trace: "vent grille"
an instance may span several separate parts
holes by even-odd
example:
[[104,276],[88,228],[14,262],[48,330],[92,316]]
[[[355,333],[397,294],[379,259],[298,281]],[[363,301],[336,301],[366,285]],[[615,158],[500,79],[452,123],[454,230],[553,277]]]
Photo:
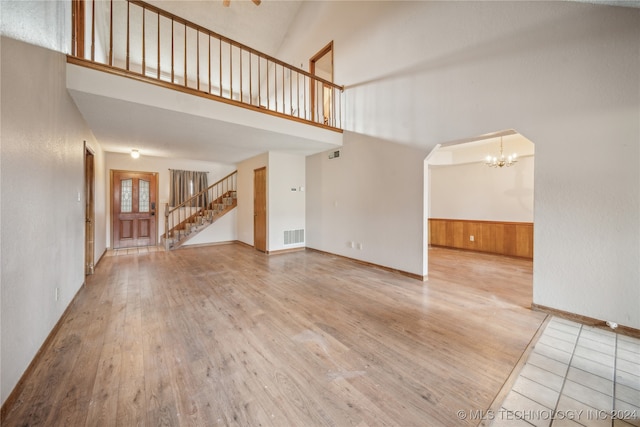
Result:
[[284,244],[287,245],[292,244],[303,243],[304,241],[304,229],[300,229],[298,230],[288,230],[284,231]]

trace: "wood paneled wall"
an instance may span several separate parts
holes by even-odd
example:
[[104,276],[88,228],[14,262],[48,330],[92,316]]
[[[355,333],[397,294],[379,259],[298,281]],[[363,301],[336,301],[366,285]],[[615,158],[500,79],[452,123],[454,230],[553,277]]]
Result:
[[533,259],[533,223],[466,220],[429,218],[429,245],[478,251]]

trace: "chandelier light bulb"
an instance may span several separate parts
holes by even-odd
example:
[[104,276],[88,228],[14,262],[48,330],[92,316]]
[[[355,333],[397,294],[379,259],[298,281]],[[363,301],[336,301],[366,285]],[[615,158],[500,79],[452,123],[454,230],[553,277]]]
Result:
[[499,157],[493,157],[489,155],[486,158],[485,164],[490,167],[494,168],[499,167],[501,168],[505,166],[509,167],[514,165],[517,161],[517,154],[515,153],[506,157],[503,153],[503,146],[502,135],[500,141],[500,153]]

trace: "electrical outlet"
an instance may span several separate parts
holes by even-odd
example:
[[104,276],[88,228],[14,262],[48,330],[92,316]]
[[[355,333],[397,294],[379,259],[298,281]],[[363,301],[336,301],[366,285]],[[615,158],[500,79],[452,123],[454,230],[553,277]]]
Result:
[[56,287],[55,290],[55,301],[58,301],[59,297],[59,288]]
[[362,250],[363,245],[361,244],[363,243],[357,243],[357,248],[358,250]]
[[474,243],[475,239],[474,235],[470,235],[469,239],[472,243],[473,241]]
[[347,247],[352,248],[354,248],[354,243],[353,241],[349,241],[348,243],[347,241]]

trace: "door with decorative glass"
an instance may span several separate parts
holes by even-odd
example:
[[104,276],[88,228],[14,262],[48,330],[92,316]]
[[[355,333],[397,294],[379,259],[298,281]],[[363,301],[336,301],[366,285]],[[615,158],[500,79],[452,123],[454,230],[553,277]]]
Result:
[[112,249],[156,245],[157,225],[156,219],[157,173],[122,171],[111,171],[112,183]]

